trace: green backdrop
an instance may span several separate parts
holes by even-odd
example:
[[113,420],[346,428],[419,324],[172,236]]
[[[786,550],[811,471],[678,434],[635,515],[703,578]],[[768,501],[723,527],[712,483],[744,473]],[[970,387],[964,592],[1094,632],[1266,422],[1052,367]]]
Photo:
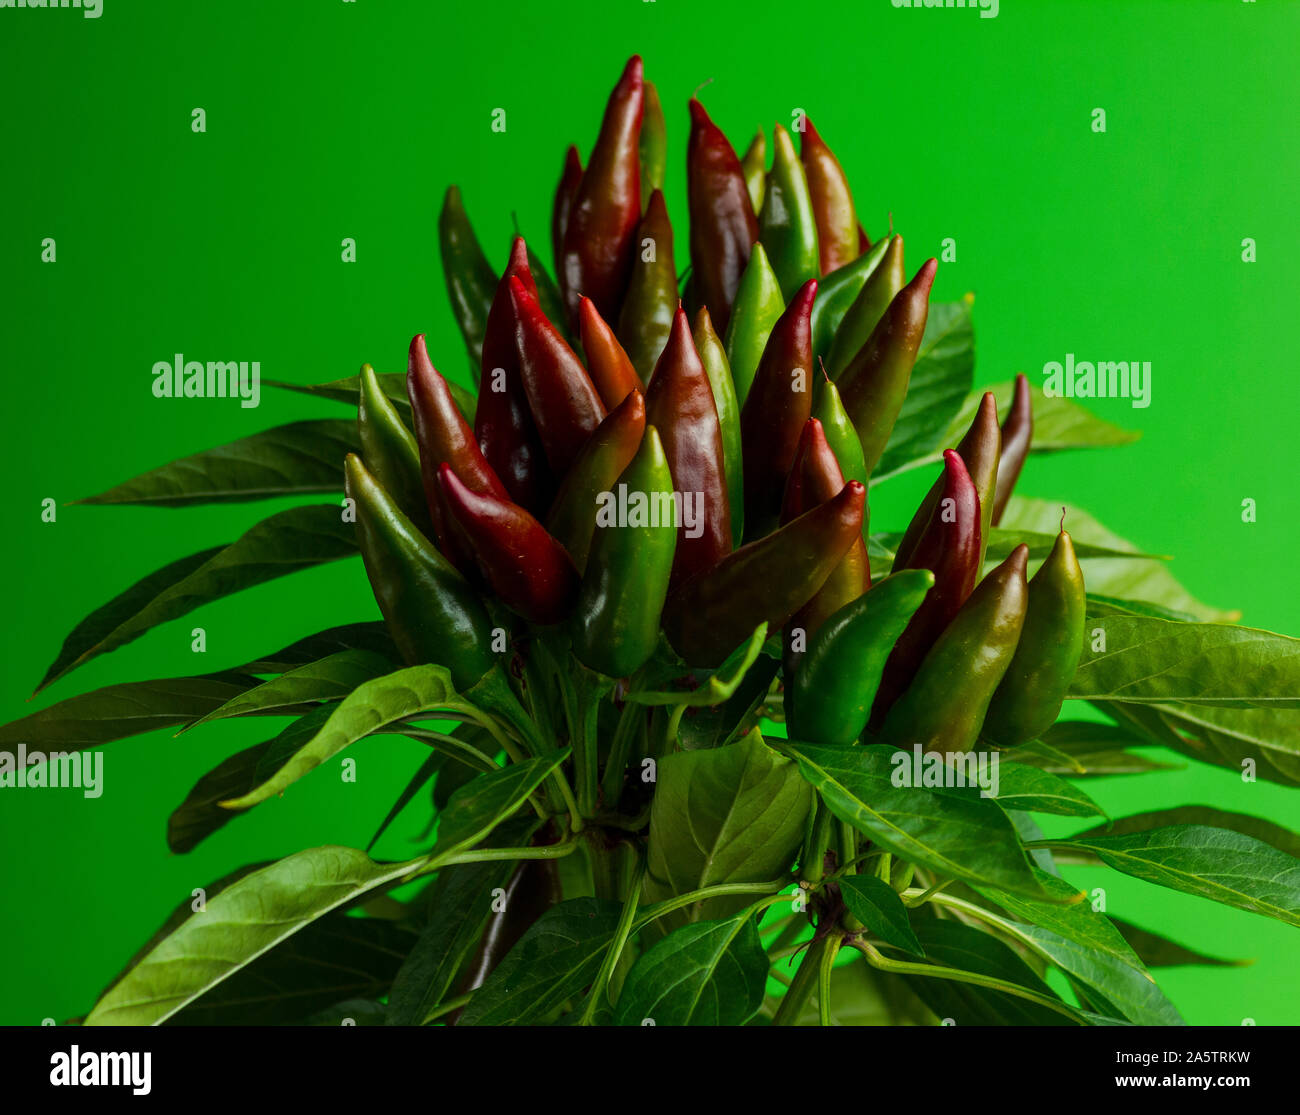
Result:
[[[1294,477],[1286,452],[1295,427],[1300,342],[1293,327],[1300,145],[1293,44],[1300,40],[1300,4],[1227,0],[1109,3],[1003,0],[997,19],[962,10],[895,10],[888,0],[519,3],[106,0],[99,20],[72,10],[0,10],[0,133],[7,186],[0,225],[6,394],[6,622],[0,720],[110,682],[208,671],[234,665],[329,624],[377,615],[357,561],[342,562],[249,591],[161,628],[23,704],[73,623],[149,570],[232,537],[281,504],[162,510],[66,505],[167,460],[301,416],[343,415],[336,405],[265,390],[257,412],[225,400],[156,400],[150,368],[180,352],[199,360],[260,360],[264,376],[311,383],[352,374],[362,360],[400,371],[411,334],[427,330],[437,364],[464,380],[467,361],[443,295],[435,217],[445,185],[457,181],[486,246],[503,258],[513,222],[544,245],[552,190],[567,142],[589,150],[607,94],[628,54],[640,51],[667,107],[670,131],[669,209],[683,210],[686,98],[707,78],[703,100],[736,143],[804,108],[848,169],[868,233],[881,236],[890,218],[906,238],[912,269],[951,236],[958,258],[939,269],[937,299],[975,292],[978,384],[1075,355],[1152,361],[1152,406],[1095,400],[1093,411],[1145,435],[1126,449],[1031,459],[1019,491],[1074,502],[1147,551],[1178,555],[1171,568],[1193,593],[1262,627],[1300,633]],[[271,736],[282,721],[222,722],[176,740],[165,731],[108,746],[102,798],[66,791],[6,791],[0,799],[0,942],[5,956],[0,1023],[76,1017],[178,901],[235,867],[324,842],[362,846],[421,755],[417,743],[381,736],[352,748],[361,778],[343,784],[335,763],[181,857],[167,853],[164,820],[199,775],[229,753]],[[1257,958],[1249,969],[1166,969],[1160,982],[1192,1023],[1300,1023],[1293,928],[1110,874],[1107,909],[1212,954]],[[1089,784],[1111,813],[1202,802],[1295,824],[1295,792],[1194,766],[1178,774]],[[873,523],[901,528],[930,476],[920,472],[873,490]],[[377,852],[405,857],[425,816],[413,806]],[[191,652],[192,628],[207,630],[206,654]],[[342,238],[356,238],[356,263],[341,261]],[[1258,521],[1242,522],[1242,499],[1257,500]],[[42,522],[43,499],[58,500],[57,522]],[[56,240],[57,262],[41,262],[44,239]],[[206,110],[206,133],[191,130],[193,109]],[[1246,237],[1257,241],[1258,262],[1241,259]],[[1093,131],[1093,109],[1106,110],[1106,132]],[[506,109],[506,131],[489,127],[496,108]]]

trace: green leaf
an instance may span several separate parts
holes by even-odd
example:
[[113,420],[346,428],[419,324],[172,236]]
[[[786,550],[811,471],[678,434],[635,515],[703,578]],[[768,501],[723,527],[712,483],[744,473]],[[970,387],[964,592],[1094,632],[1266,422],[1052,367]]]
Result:
[[1199,896],[1300,926],[1300,860],[1252,837],[1221,828],[1181,824],[1117,836],[1080,835],[1063,841],[1051,841],[1053,847],[1091,852],[1114,869],[1152,883]]
[[240,667],[243,672],[259,674],[281,674],[341,651],[350,650],[367,650],[395,661],[399,660],[398,652],[382,620],[336,626],[303,638],[284,648],[266,655]]
[[1266,631],[1232,625],[1176,622],[1152,617],[1113,615],[1088,618],[1089,630],[1105,632],[1105,650],[1092,651],[1092,639],[1088,640],[1067,696],[1075,699],[1150,704],[1213,705],[1218,707],[1300,709],[1300,640]]
[[852,875],[842,877],[838,884],[842,898],[850,913],[870,931],[882,940],[914,956],[924,957],[924,951],[909,923],[907,910],[897,892],[888,883],[874,875]]
[[780,660],[760,653],[759,658],[750,668],[732,696],[719,706],[688,708],[679,727],[679,743],[684,750],[696,750],[724,746],[741,737],[758,725],[756,710],[760,707],[780,669]]
[[[790,867],[802,837],[812,798],[793,763],[768,748],[757,731],[727,748],[671,754],[658,763],[656,789],[652,804],[643,899],[646,905],[720,883],[759,882],[776,878]],[[674,911],[659,921],[665,929],[691,921],[721,918],[746,905],[751,899],[742,895],[717,897]]]
[[342,521],[340,508],[328,505],[293,507],[261,521],[232,544],[179,560],[150,575],[91,614],[70,633],[37,691],[93,658],[125,645],[159,624],[177,618],[215,600],[293,572],[356,554],[355,527]]
[[524,1025],[544,1020],[592,982],[613,939],[621,908],[618,903],[592,898],[579,898],[565,901],[547,910],[523,935],[475,993],[459,1019],[458,1026]]
[[627,701],[648,706],[683,705],[687,707],[708,707],[722,704],[734,694],[760,655],[767,635],[767,623],[763,622],[754,631],[746,643],[732,652],[718,669],[705,681],[694,689],[687,691],[656,690],[636,691],[627,694]]
[[1096,593],[1088,592],[1086,596],[1086,611],[1089,616],[1126,615],[1142,615],[1182,622],[1196,622],[1197,616],[1144,601],[1124,600]]
[[[360,387],[359,376],[353,376],[320,384],[302,385],[275,380],[263,380],[265,385],[299,393],[341,402],[353,406],[358,404]],[[377,375],[382,390],[410,425],[410,405],[406,387],[406,375],[402,373],[385,373]],[[469,424],[473,425],[476,402],[474,393],[460,384],[448,379],[448,385],[457,408]]]
[[1203,805],[1189,805],[1121,817],[1080,834],[1079,836],[1122,836],[1162,826],[1187,824],[1207,826],[1231,830],[1265,843],[1288,855],[1300,857],[1300,835],[1270,821],[1247,814],[1226,811]]
[[[833,1026],[934,1026],[938,1021],[901,976],[876,970],[866,963],[854,961],[848,964],[836,965],[831,976],[831,1022]],[[796,1020],[798,1026],[820,1026],[820,1010],[815,991]]]
[[1058,721],[1044,733],[1042,742],[1067,759],[1066,765],[1060,768],[1038,762],[1034,763],[1055,773],[1092,776],[1098,775],[1142,773],[1158,770],[1179,769],[1179,765],[1160,762],[1127,750],[1149,743],[1140,734],[1119,725],[1087,721]]
[[174,461],[149,471],[97,495],[73,502],[81,504],[114,505],[141,505],[175,507],[209,503],[247,501],[295,495],[341,492],[343,487],[342,462],[347,453],[359,451],[356,421],[332,419],[297,421]]
[[246,875],[209,899],[204,910],[193,914],[157,944],[102,997],[85,1021],[86,1025],[156,1025],[174,1015],[319,918],[377,888],[401,880],[423,861],[379,864],[355,849],[328,846],[300,852]]
[[1238,967],[1251,965],[1253,960],[1230,960],[1217,958],[1199,953],[1160,935],[1143,929],[1113,916],[1112,922],[1147,967],[1167,967],[1185,965],[1199,965],[1219,967]]
[[1105,812],[1084,791],[1048,771],[1014,762],[1000,761],[998,793],[995,800],[1004,808],[1070,816],[1102,816]]
[[616,1025],[642,1025],[645,1019],[657,1025],[744,1026],[762,1007],[770,962],[762,944],[751,909],[724,920],[698,922],[681,926],[656,943],[636,960],[623,985],[615,1015]]
[[794,757],[804,778],[816,789],[831,812],[892,853],[945,875],[1042,899],[1042,886],[1036,881],[1014,827],[1001,808],[972,787],[895,786],[892,775],[904,760],[910,773],[911,755],[883,745],[839,747],[790,742],[782,749]]

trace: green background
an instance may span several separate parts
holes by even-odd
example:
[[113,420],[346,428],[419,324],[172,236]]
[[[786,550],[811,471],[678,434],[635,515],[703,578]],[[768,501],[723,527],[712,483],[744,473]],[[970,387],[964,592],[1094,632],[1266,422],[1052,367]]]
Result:
[[[1294,184],[1300,179],[1294,44],[1300,40],[1300,4],[1227,0],[1089,3],[1004,0],[996,20],[968,11],[897,11],[885,0],[806,4],[673,2],[491,3],[106,0],[98,21],[71,10],[0,10],[0,138],[6,186],[0,229],[6,395],[6,622],[0,720],[111,682],[224,669],[326,626],[377,615],[358,562],[342,562],[249,591],[156,630],[23,704],[74,623],[148,571],[234,536],[283,503],[166,510],[62,506],[168,460],[298,417],[344,415],[336,405],[265,390],[257,413],[227,400],[155,400],[150,369],[179,351],[197,360],[260,360],[263,376],[313,383],[353,374],[362,360],[400,371],[411,334],[427,330],[436,364],[463,380],[467,362],[443,295],[435,219],[445,185],[459,182],[484,244],[502,262],[513,223],[545,245],[551,195],[567,143],[590,150],[607,94],[629,53],[640,52],[669,112],[669,211],[684,221],[685,100],[702,80],[708,109],[742,148],[755,128],[806,110],[849,172],[868,233],[881,236],[891,211],[914,268],[953,236],[959,256],[939,269],[937,299],[976,293],[977,383],[997,382],[1073,352],[1082,358],[1151,360],[1152,406],[1096,400],[1094,413],[1145,433],[1132,447],[1031,459],[1019,491],[1074,502],[1147,551],[1178,555],[1170,568],[1194,594],[1264,628],[1300,633],[1292,440],[1297,394]],[[234,751],[270,737],[282,721],[221,722],[175,740],[165,731],[108,746],[103,798],[85,801],[77,791],[8,791],[0,801],[0,942],[5,958],[0,1023],[76,1017],[178,901],[237,866],[326,842],[362,846],[421,757],[419,744],[380,736],[353,747],[360,781],[342,784],[335,762],[181,857],[167,853],[164,820],[200,774]],[[1192,1023],[1300,1023],[1294,929],[1107,872],[1108,911],[1213,954],[1258,958],[1249,969],[1165,969],[1160,982]],[[1295,823],[1295,792],[1199,766],[1177,773],[1088,783],[1112,814],[1197,802]],[[929,478],[928,470],[873,489],[873,526],[901,528]],[[415,805],[377,850],[384,857],[410,856],[425,813]],[[41,263],[42,238],[57,239],[57,264]],[[57,523],[41,522],[42,499],[60,501]],[[206,628],[207,654],[190,652],[193,627]],[[1258,263],[1241,261],[1242,238],[1258,240]],[[340,261],[342,238],[357,239],[357,263]],[[192,108],[207,110],[207,134],[191,132]],[[1241,522],[1245,497],[1258,501],[1258,522]],[[506,132],[489,129],[493,109],[507,110]],[[1090,128],[1095,107],[1107,110],[1107,133]]]

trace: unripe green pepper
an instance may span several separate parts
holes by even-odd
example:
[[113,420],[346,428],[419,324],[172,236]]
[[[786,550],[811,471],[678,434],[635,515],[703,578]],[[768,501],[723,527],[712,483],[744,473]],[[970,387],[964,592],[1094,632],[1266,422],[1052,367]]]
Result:
[[[861,444],[853,424],[843,406],[837,387],[823,374],[814,393],[812,416],[821,422],[825,437],[839,464],[845,480],[857,480],[866,485],[868,477]],[[868,521],[864,515],[863,531],[865,538],[868,528]]]
[[903,237],[895,235],[883,239],[866,255],[875,257],[880,252],[879,259],[848,309],[844,311],[827,358],[828,371],[832,378],[837,380],[870,338],[872,333],[905,283]]
[[661,191],[655,191],[650,197],[636,233],[636,247],[628,289],[621,307],[617,330],[618,339],[642,380],[648,380],[667,342],[679,301],[675,268],[673,232]]
[[723,440],[723,455],[727,486],[733,548],[739,545],[743,533],[744,511],[744,494],[740,410],[724,346],[713,327],[707,307],[700,307],[695,318],[692,332],[694,343],[711,384]]
[[643,89],[644,99],[643,114],[638,144],[641,180],[640,192],[643,206],[647,206],[653,193],[662,190],[664,186],[667,152],[665,118],[657,89],[651,81],[644,81]]
[[434,535],[423,486],[419,450],[414,436],[407,428],[380,384],[372,366],[364,363],[360,372],[360,394],[358,410],[358,429],[362,453],[380,484],[388,491],[404,514],[432,541]]
[[764,199],[766,180],[766,141],[764,132],[760,128],[740,161],[754,213],[760,215]]
[[779,283],[761,243],[755,243],[740,282],[725,338],[726,351],[739,404],[743,407],[771,332],[784,311],[785,303]]
[[816,220],[804,167],[799,160],[788,132],[777,124],[774,131],[775,149],[773,168],[767,177],[766,192],[759,222],[759,235],[776,274],[784,296],[788,300],[809,280],[820,276]]
[[890,239],[885,239],[840,268],[828,274],[819,282],[818,295],[812,314],[812,334],[814,361],[829,362],[831,349],[847,312],[857,299],[865,285],[884,260],[891,243]]

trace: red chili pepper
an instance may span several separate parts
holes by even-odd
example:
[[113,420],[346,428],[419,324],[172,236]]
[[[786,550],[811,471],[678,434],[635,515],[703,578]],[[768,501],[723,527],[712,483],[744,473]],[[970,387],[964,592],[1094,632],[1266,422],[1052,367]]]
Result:
[[819,283],[811,279],[798,291],[771,331],[741,413],[742,448],[745,483],[745,528],[748,539],[758,538],[775,527],[779,519],[786,480],[790,472],[801,435],[811,413],[812,401],[811,310]]
[[611,410],[620,405],[632,390],[644,391],[644,386],[629,358],[610,327],[601,316],[593,301],[585,296],[580,303],[580,337],[589,376],[596,388],[606,409]]
[[758,225],[740,162],[725,135],[712,122],[703,106],[694,96],[689,103],[691,122],[687,162],[691,260],[693,290],[700,304],[707,306],[718,334],[725,336],[734,299],[752,247],[758,236]]
[[546,507],[555,486],[528,404],[520,372],[515,337],[515,314],[509,293],[511,277],[519,279],[535,295],[536,288],[527,261],[527,247],[523,239],[516,236],[506,270],[499,282],[486,325],[481,373],[474,423],[475,435],[486,460],[506,488],[512,501],[536,511]]
[[1032,401],[1027,378],[1023,373],[1017,373],[1014,394],[1011,408],[1001,428],[1002,438],[1002,451],[997,470],[997,481],[991,520],[993,525],[997,525],[1001,519],[1028,454],[1032,438]]
[[576,145],[570,145],[566,153],[564,165],[557,187],[553,203],[551,229],[553,260],[558,271],[563,255],[564,237],[583,173],[581,159]]
[[447,464],[438,470],[438,483],[449,510],[470,546],[481,573],[495,594],[508,608],[532,622],[544,625],[562,621],[571,609],[579,584],[577,571],[563,546],[526,510],[498,495],[472,492]]
[[515,323],[515,335],[519,372],[530,411],[548,462],[555,475],[563,477],[587,439],[605,416],[606,409],[579,359],[555,327],[544,315],[535,297],[518,277],[511,277],[509,290]]
[[721,426],[708,374],[695,347],[687,315],[679,305],[666,346],[657,363],[646,394],[646,422],[659,430],[675,491],[693,507],[699,521],[687,524],[684,514],[679,524],[670,588],[718,563],[731,549],[731,526]]
[[643,65],[640,56],[632,56],[610,97],[595,146],[579,183],[566,226],[562,256],[558,263],[561,285],[572,328],[577,328],[579,300],[583,295],[590,297],[607,320],[615,319],[627,284],[635,246],[635,229],[641,218],[639,139],[644,107]]
[[812,206],[817,226],[820,270],[822,275],[827,275],[855,259],[860,254],[859,243],[860,230],[847,178],[838,160],[820,136],[810,119],[803,117],[804,128],[800,155],[807,178]]

